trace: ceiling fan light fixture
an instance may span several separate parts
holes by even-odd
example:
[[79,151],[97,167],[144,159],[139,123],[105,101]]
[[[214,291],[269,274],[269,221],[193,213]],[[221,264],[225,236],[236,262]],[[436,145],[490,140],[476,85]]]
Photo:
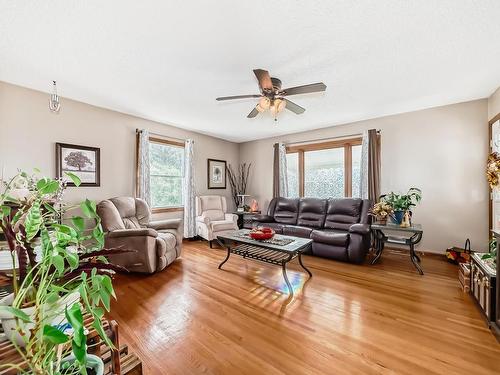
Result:
[[272,115],[275,116],[280,113],[285,109],[286,105],[286,101],[282,99],[278,98],[274,100],[270,108]]
[[264,96],[265,97],[261,97],[261,98],[258,105],[264,110],[266,110],[270,108],[271,103],[269,98]]

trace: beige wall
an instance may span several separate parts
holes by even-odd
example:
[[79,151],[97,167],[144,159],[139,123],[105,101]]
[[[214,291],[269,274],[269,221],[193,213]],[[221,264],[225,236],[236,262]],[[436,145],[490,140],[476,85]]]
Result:
[[489,120],[493,119],[496,115],[500,114],[500,87],[489,97],[488,102],[488,120]]
[[[244,143],[240,145],[240,162],[253,162],[253,171],[259,170],[258,177],[251,178],[248,193],[258,200],[265,208],[272,196],[272,144],[279,141],[294,142],[348,135],[372,128],[381,130],[381,147],[382,169],[381,186],[382,192],[395,191],[404,192],[411,186],[420,187],[423,191],[423,201],[414,211],[414,221],[422,224],[425,232],[420,249],[435,252],[443,252],[449,245],[463,245],[465,238],[469,237],[474,248],[486,250],[488,238],[488,189],[484,172],[484,167],[488,149],[487,112],[487,99],[475,101],[386,117],[274,138]],[[286,126],[285,122],[278,126]]]
[[[69,201],[78,201],[86,197],[97,201],[114,196],[130,196],[134,194],[135,174],[135,128],[144,128],[152,132],[167,136],[185,139],[192,138],[195,142],[196,189],[199,194],[215,193],[225,195],[231,203],[230,189],[208,191],[207,186],[207,158],[212,158],[226,160],[230,163],[236,165],[239,159],[239,148],[237,144],[212,137],[105,109],[63,98],[61,112],[57,115],[50,113],[48,106],[48,94],[0,82],[0,171],[3,166],[6,177],[15,174],[17,168],[29,170],[36,166],[49,176],[55,176],[55,142],[71,143],[101,148],[101,187],[69,187],[65,198]],[[177,213],[172,216],[181,216]]]
[[[424,199],[415,211],[415,221],[424,224],[425,235],[420,249],[441,252],[448,246],[462,244],[466,237],[470,237],[474,248],[485,249],[488,236],[488,191],[484,173],[484,163],[487,155],[488,141],[487,125],[488,113],[499,104],[499,92],[492,98],[387,117],[280,137],[238,144],[66,99],[59,115],[51,114],[47,107],[48,94],[0,82],[0,165],[6,176],[14,175],[16,168],[27,169],[37,167],[50,176],[55,175],[55,141],[101,147],[101,188],[69,188],[66,197],[69,202],[87,198],[97,200],[120,195],[132,195],[134,191],[135,143],[135,128],[146,128],[155,133],[178,138],[191,138],[195,140],[195,162],[197,190],[199,194],[207,194],[206,158],[223,159],[234,165],[240,161],[253,163],[248,193],[253,195],[265,209],[272,195],[272,143],[279,141],[289,142],[334,137],[361,132],[365,129],[375,128],[382,130],[382,191],[404,191],[412,185],[423,189]],[[214,190],[218,194],[222,193],[230,199],[230,190]]]

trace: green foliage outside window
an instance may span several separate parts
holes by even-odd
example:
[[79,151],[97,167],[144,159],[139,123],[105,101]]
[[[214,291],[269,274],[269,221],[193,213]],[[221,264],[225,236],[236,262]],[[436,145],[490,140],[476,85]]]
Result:
[[150,142],[150,179],[151,201],[153,208],[174,207],[178,207],[183,205],[182,188],[182,182],[184,174],[184,148],[167,144],[163,144]]

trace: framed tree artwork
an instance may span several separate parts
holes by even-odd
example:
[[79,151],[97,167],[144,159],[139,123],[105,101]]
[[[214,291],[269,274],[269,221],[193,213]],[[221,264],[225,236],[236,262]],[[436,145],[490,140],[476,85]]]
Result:
[[[65,172],[71,172],[80,178],[81,182],[81,186],[92,186],[96,187],[100,186],[100,148],[77,145],[61,143],[56,143],[56,178],[63,177]],[[75,186],[70,180],[67,183],[68,186]]]
[[208,189],[226,189],[226,161],[222,160],[212,159],[208,159],[207,172],[208,185]]

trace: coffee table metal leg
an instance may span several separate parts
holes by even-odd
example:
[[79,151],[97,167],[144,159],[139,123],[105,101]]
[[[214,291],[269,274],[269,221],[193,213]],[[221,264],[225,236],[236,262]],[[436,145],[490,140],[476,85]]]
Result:
[[283,262],[282,265],[282,270],[283,276],[287,285],[287,286],[289,290],[289,294],[292,295],[293,295],[293,289],[288,279],[286,271],[286,263],[288,262]]
[[224,263],[226,263],[229,258],[231,253],[229,245],[227,248],[227,255],[225,259],[219,264],[218,269],[222,269],[221,268]]
[[309,277],[312,277],[312,273],[306,268],[302,261],[302,253],[299,252],[298,256],[299,262],[299,263],[304,270],[308,273]]

